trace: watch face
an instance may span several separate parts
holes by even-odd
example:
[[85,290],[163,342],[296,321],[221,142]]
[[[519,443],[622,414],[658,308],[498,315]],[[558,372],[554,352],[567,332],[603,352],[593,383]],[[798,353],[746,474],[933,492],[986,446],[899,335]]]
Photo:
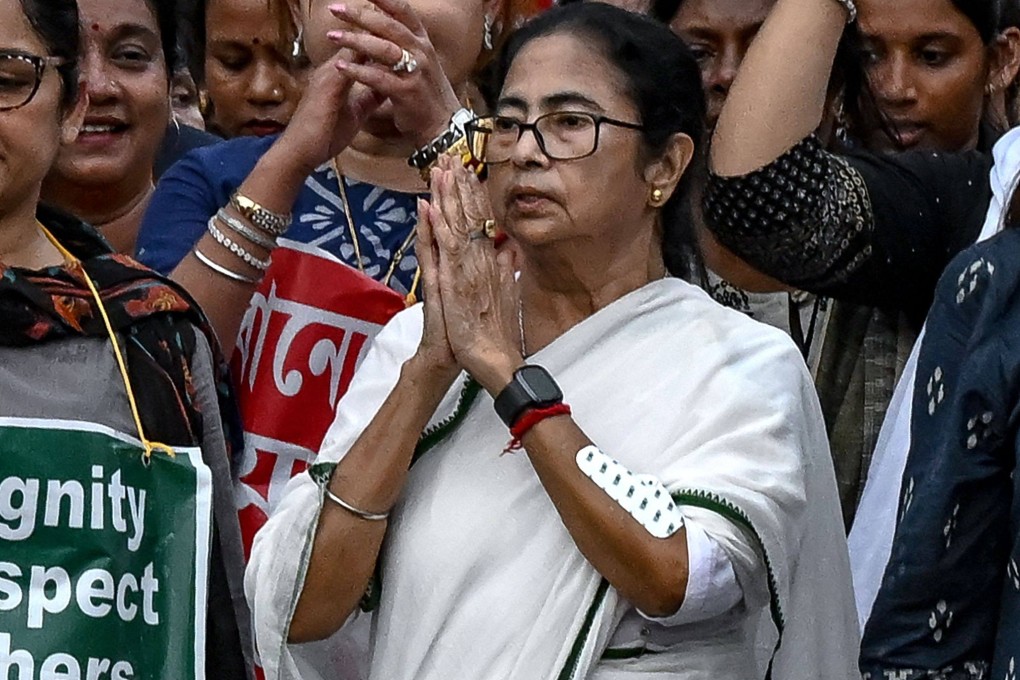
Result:
[[532,400],[538,402],[556,402],[562,400],[562,394],[557,384],[545,369],[539,366],[525,366],[518,370],[518,381],[528,393]]

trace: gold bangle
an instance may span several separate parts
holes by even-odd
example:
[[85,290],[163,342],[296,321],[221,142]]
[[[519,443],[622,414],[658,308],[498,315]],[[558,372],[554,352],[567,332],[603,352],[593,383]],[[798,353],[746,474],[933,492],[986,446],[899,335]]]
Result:
[[241,215],[255,226],[274,236],[281,236],[290,225],[292,218],[291,214],[283,214],[272,212],[236,191],[231,197],[230,203]]
[[434,162],[421,169],[421,178],[427,183],[429,182],[431,170],[438,162],[438,158],[444,155],[449,155],[459,159],[463,166],[473,172],[480,178],[484,179],[486,168],[484,164],[480,159],[484,157],[484,142],[480,141],[481,135],[474,136],[479,140],[472,143],[467,135],[463,135],[447,149],[439,154]]

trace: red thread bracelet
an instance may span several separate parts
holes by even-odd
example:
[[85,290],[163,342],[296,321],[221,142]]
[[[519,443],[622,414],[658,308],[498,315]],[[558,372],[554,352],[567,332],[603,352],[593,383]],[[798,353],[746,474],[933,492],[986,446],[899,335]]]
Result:
[[571,415],[571,407],[563,402],[544,408],[537,408],[529,410],[519,417],[509,431],[513,438],[502,453],[507,453],[523,449],[522,439],[531,429],[544,420],[561,415]]

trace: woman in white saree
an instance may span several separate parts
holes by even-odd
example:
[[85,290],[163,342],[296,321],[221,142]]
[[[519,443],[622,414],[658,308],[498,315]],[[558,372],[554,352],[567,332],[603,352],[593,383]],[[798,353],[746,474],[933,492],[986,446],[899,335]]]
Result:
[[[824,427],[809,376],[790,338],[724,308],[681,279],[689,262],[685,172],[700,141],[704,108],[697,65],[679,39],[653,21],[602,4],[582,4],[552,10],[513,36],[497,65],[498,114],[470,125],[488,141],[489,192],[449,157],[432,171],[432,204],[421,204],[418,250],[427,302],[398,315],[379,335],[345,398],[313,468],[292,481],[278,510],[256,539],[246,581],[261,659],[269,678],[367,677],[373,680],[517,679],[848,680],[855,677],[858,642],[847,555]],[[494,249],[485,234],[494,219],[513,241],[513,248]],[[353,639],[368,619],[372,630],[361,660]],[[501,455],[512,437],[522,450]]]

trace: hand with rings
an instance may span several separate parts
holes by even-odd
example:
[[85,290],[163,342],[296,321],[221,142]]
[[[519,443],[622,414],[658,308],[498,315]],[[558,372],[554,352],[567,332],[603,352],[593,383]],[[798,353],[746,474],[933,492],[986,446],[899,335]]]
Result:
[[496,228],[489,197],[475,175],[449,156],[444,156],[431,175],[432,202],[426,205],[431,236],[435,245],[433,258],[446,333],[450,349],[458,364],[490,391],[501,389],[505,384],[505,375],[523,362],[518,321],[519,301],[513,255],[508,248],[497,249],[489,235]]
[[392,70],[397,73],[401,73],[402,72],[410,74],[415,72],[418,67],[418,61],[412,56],[410,52],[404,49],[400,59],[397,63],[392,66]]
[[472,232],[469,237],[469,241],[477,241],[484,240],[493,241],[497,235],[496,221],[492,218],[483,220],[478,226],[478,229]]
[[416,146],[423,146],[445,130],[453,113],[460,108],[460,103],[445,73],[425,28],[406,0],[348,0],[342,4],[330,5],[329,11],[346,25],[345,30],[330,31],[327,36],[335,46],[353,54],[353,58],[341,57],[336,68],[391,102],[394,125]]

